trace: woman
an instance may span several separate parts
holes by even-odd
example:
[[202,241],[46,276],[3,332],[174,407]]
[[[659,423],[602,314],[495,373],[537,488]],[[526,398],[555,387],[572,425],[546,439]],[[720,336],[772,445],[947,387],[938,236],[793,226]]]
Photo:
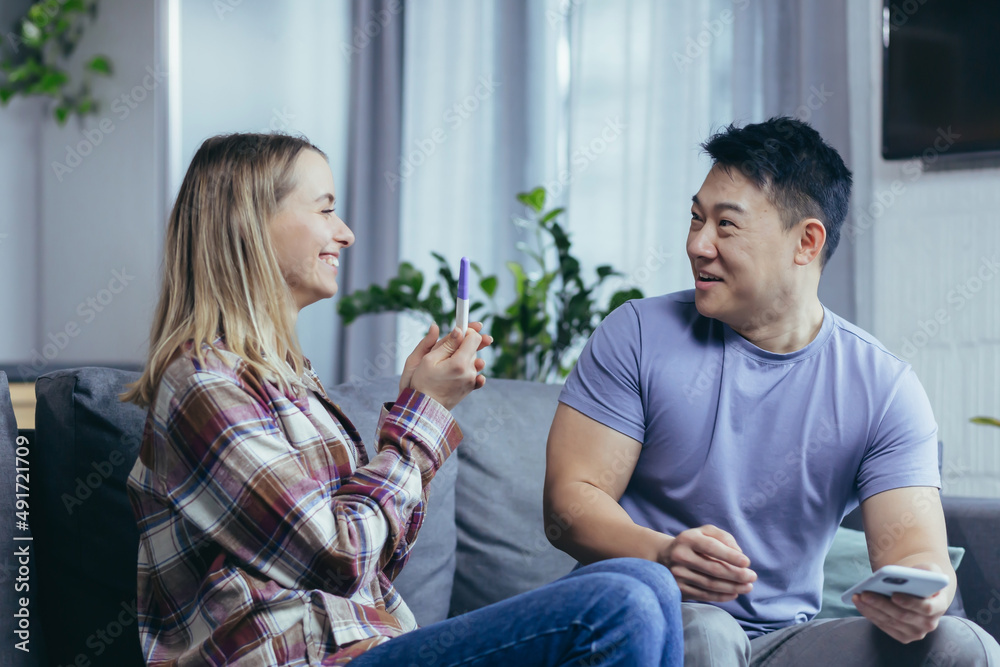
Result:
[[440,339],[434,325],[405,362],[397,399],[384,407],[379,424],[377,454],[369,461],[353,424],[333,405],[300,349],[294,327],[299,309],[335,294],[341,253],[355,241],[352,233],[334,211],[335,189],[325,154],[303,139],[281,135],[237,134],[207,139],[194,156],[171,214],[166,238],[163,285],[151,332],[149,360],[141,379],[122,397],[149,409],[140,455],[130,476],[129,493],[140,527],[138,598],[141,641],[148,664],[334,665],[457,664],[562,665],[597,659],[593,664],[681,664],[679,593],[666,568],[639,560],[609,561],[579,570],[561,581],[461,617],[420,629],[391,582],[403,566],[421,525],[429,482],[463,437],[449,410],[485,381],[477,351],[493,342],[478,323]]

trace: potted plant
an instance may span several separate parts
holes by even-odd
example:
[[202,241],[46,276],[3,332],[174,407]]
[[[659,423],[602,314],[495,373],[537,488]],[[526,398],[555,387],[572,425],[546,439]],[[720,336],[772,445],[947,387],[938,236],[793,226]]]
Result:
[[88,21],[97,16],[97,0],[43,0],[32,4],[11,32],[7,33],[0,46],[0,105],[6,106],[16,96],[49,98],[55,101],[53,114],[59,124],[64,125],[70,115],[76,114],[81,117],[98,112],[99,104],[90,91],[89,74],[111,76],[112,64],[106,56],[96,55],[85,61],[83,82],[75,84],[64,66],[77,47]]
[[[527,207],[528,216],[514,223],[534,233],[534,248],[524,243],[517,246],[531,261],[529,268],[513,261],[506,263],[514,281],[514,298],[506,307],[500,307],[496,302],[499,281],[496,275],[484,275],[476,264],[471,264],[482,297],[470,303],[470,314],[482,319],[487,332],[494,337],[492,361],[488,371],[491,377],[552,381],[565,377],[572,368],[579,342],[585,341],[608,314],[629,299],[642,298],[642,292],[634,287],[613,292],[602,307],[603,286],[608,278],[622,274],[609,265],[597,266],[594,280],[585,280],[578,260],[572,255],[570,236],[559,222],[566,210],[561,207],[545,210],[546,191],[540,187],[517,195],[517,200]],[[452,326],[458,283],[445,257],[432,253],[439,266],[436,280],[421,297],[426,282],[424,274],[408,262],[401,263],[397,275],[384,286],[374,285],[344,296],[338,303],[338,310],[346,326],[362,315],[385,312],[409,312],[436,323],[445,331]],[[555,264],[548,259],[554,255]]]

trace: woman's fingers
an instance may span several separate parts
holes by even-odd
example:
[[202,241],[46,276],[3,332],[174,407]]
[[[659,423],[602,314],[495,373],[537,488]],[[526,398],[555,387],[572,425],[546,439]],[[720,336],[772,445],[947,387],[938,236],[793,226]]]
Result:
[[438,339],[439,331],[437,324],[432,324],[429,328],[427,333],[407,358],[402,371],[400,381],[400,392],[409,387],[413,372],[427,354],[435,348]]

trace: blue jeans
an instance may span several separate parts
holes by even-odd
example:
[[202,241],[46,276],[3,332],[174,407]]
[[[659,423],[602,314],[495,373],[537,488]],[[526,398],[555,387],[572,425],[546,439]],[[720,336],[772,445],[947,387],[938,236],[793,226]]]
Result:
[[679,590],[668,569],[659,564],[630,557],[599,562],[576,570],[553,583],[475,611],[407,633],[374,648],[352,661],[352,667],[431,665],[438,666],[476,666],[497,665],[521,667],[574,665],[613,666],[683,666],[683,630]]

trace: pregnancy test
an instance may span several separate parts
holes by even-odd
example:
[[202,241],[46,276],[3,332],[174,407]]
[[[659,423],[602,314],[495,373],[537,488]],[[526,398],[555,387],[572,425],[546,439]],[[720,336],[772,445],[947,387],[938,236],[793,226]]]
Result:
[[455,327],[464,333],[468,327],[469,321],[469,296],[468,289],[469,261],[467,257],[462,257],[460,265],[460,270],[456,303]]

